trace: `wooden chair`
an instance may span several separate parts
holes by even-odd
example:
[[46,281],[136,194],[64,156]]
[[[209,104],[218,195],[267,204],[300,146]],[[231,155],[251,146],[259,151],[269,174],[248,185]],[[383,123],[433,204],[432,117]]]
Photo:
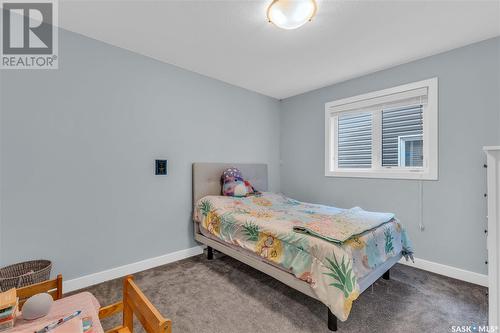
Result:
[[20,288],[16,290],[19,301],[19,309],[22,309],[22,307],[28,298],[39,293],[49,293],[55,301],[63,297],[63,285],[62,287],[63,278],[60,273],[55,279],[50,280],[39,283],[25,287]]
[[124,278],[123,287],[123,297],[122,301],[101,308],[99,312],[99,318],[103,319],[116,314],[122,311],[123,317],[123,321],[122,325],[114,328],[105,333],[133,333],[133,319],[134,315],[138,318],[147,333],[171,333],[171,320],[165,319],[147,298],[133,281],[133,276],[128,276]]

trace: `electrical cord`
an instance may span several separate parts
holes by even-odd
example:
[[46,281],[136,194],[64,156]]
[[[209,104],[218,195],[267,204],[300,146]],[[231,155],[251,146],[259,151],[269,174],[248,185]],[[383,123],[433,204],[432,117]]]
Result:
[[423,181],[421,180],[419,180],[419,197],[420,195],[419,206],[420,211],[419,214],[419,227],[420,231],[424,231],[425,230],[424,219],[424,208],[423,199],[424,195],[423,186]]

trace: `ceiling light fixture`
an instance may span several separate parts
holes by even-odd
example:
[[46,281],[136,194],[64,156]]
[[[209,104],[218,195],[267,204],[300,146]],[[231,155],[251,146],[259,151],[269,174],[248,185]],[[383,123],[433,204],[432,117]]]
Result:
[[267,15],[268,21],[283,29],[292,30],[300,27],[312,19],[316,13],[317,5],[315,0],[274,0],[269,6],[267,10]]

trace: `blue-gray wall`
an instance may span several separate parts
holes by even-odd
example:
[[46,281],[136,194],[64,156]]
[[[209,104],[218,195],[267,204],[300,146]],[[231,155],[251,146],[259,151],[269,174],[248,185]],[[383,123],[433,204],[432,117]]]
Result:
[[[304,201],[317,202],[344,207],[360,206],[370,210],[393,211],[407,227],[416,249],[416,257],[480,273],[486,273],[486,238],[484,232],[486,224],[486,201],[483,195],[486,190],[483,146],[500,144],[500,37],[451,51],[303,94],[283,100],[281,106],[281,190],[287,195]],[[426,227],[424,232],[419,231],[420,207],[419,181],[397,180],[334,178],[324,176],[324,104],[329,101],[438,76],[439,80],[439,181],[423,181],[423,220]]]
[[[407,226],[420,258],[484,273],[486,209],[482,145],[500,144],[500,38],[490,40],[287,99],[282,102],[187,71],[72,33],[60,31],[60,69],[45,71],[0,71],[0,187],[0,265],[38,257],[53,259],[55,272],[62,272],[69,279],[194,246],[191,220],[191,166],[192,161],[264,162],[269,164],[271,189],[299,199],[348,207],[359,205],[367,209],[394,211]],[[439,182],[424,182],[424,233],[418,230],[420,200],[418,182],[406,180],[345,179],[324,177],[324,102],[435,76],[439,77],[440,100],[439,111]],[[153,159],[164,157],[169,159],[168,177],[153,176]]]
[[[271,189],[279,190],[279,101],[187,71],[72,33],[60,31],[60,69],[56,70],[1,71],[1,177],[1,257],[3,265],[32,258],[49,258],[55,262],[54,271],[62,273],[68,279],[184,249],[194,246],[191,217],[191,163],[196,161],[261,162],[269,164]],[[153,159],[169,158],[169,176],[153,176]]]

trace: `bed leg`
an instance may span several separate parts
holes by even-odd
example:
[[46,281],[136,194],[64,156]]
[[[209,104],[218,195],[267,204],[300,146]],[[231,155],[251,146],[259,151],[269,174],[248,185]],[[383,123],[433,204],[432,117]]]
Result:
[[390,269],[386,271],[382,276],[382,278],[386,280],[390,280]]
[[337,331],[337,317],[333,314],[329,308],[328,309],[328,329],[331,331]]
[[207,246],[207,259],[209,260],[213,260],[214,255],[213,254],[213,248],[209,246]]

